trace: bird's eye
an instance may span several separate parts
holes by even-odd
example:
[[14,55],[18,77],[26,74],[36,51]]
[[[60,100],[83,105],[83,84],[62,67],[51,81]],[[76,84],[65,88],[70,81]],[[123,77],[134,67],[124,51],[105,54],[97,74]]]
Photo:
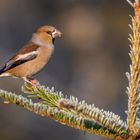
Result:
[[51,31],[47,31],[46,33],[52,36],[52,32]]

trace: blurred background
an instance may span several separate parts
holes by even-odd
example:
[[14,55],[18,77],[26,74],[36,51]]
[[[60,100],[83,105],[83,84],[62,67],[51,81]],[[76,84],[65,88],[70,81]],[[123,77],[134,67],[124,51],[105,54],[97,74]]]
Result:
[[[84,99],[87,103],[93,103],[100,108],[111,111],[120,115],[124,121],[126,118],[125,110],[127,110],[127,96],[125,92],[128,83],[124,73],[129,70],[129,65],[130,61],[128,55],[129,48],[128,45],[128,34],[129,30],[128,25],[130,22],[129,14],[133,14],[131,7],[127,4],[126,0],[56,0],[0,0],[0,67],[2,67],[6,61],[30,39],[31,35],[38,26],[48,24],[53,25],[63,32],[63,37],[55,40],[55,51],[49,63],[43,71],[36,76],[40,83],[44,84],[50,87],[54,86],[56,90],[61,91],[65,94],[75,96],[82,100]],[[68,140],[107,140],[107,138],[102,138],[102,137],[86,133],[60,124],[48,118],[44,118],[15,105],[4,105],[1,99],[0,104],[0,138],[4,140],[57,140],[55,139]],[[14,92],[18,94],[22,94],[21,90],[22,80],[10,78],[0,78],[0,88],[6,90]]]

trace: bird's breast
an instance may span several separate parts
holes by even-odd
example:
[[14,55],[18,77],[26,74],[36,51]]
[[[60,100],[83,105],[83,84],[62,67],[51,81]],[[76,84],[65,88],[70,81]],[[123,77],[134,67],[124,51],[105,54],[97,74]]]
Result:
[[38,56],[33,60],[32,61],[30,64],[27,64],[31,66],[27,66],[29,67],[33,67],[32,70],[32,75],[35,74],[41,70],[48,62],[52,54],[54,49],[52,48],[54,47],[40,47],[38,51],[39,51]]

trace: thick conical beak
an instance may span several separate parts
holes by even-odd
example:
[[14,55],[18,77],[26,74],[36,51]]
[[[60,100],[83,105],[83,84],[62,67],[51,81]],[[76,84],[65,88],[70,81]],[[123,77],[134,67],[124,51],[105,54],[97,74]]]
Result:
[[61,37],[62,34],[59,30],[55,29],[55,30],[52,34],[53,39],[54,38],[59,37]]

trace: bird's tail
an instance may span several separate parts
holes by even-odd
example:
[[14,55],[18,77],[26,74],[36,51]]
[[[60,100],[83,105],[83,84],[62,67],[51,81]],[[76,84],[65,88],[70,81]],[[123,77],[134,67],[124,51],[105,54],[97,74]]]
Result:
[[5,77],[4,71],[1,69],[0,70],[0,77]]
[[2,68],[1,70],[0,68],[0,74],[4,73],[3,72]]

